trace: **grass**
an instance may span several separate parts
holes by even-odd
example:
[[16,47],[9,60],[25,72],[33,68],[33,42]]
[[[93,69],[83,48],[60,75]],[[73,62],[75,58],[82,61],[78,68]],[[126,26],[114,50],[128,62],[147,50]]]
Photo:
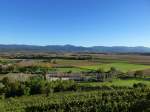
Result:
[[116,63],[109,63],[105,64],[107,63],[103,64],[105,63],[95,65],[91,65],[85,66],[87,65],[77,66],[71,66],[71,64],[69,68],[69,66],[65,67],[65,66],[56,67],[56,68],[54,67],[57,72],[65,72],[72,71],[74,73],[76,72],[77,73],[88,70],[96,70],[100,68],[105,69],[103,70],[107,71],[112,67],[114,67],[119,70],[123,72],[133,71],[140,70],[150,69],[150,66],[148,65],[135,64],[131,64],[126,62],[118,63],[118,62]]
[[99,64],[99,62],[95,62],[87,60],[70,60],[60,59],[56,59],[56,64],[53,66],[84,66],[89,65],[87,66],[95,65]]
[[128,61],[126,60],[121,59],[117,59],[105,58],[98,58],[91,61],[102,63],[117,63],[115,62],[120,63],[128,63]]
[[78,83],[82,86],[86,86],[86,85],[94,87],[95,86],[104,86],[102,85],[110,86],[114,85],[115,86],[121,86],[125,87],[123,86],[127,87],[131,87],[135,84],[139,83],[143,83],[147,85],[150,85],[150,81],[148,80],[143,79],[139,79],[133,78],[135,79],[125,79],[127,80],[119,79],[115,79],[111,81],[107,82],[92,82],[82,83]]
[[107,64],[103,64],[90,66],[81,66],[81,68],[91,69],[94,70],[98,70],[96,69],[101,68],[107,71],[108,70],[112,67],[114,67],[119,70],[123,72],[133,71],[140,70],[149,69],[150,67],[150,66],[146,65],[135,64],[125,63],[111,63]]
[[72,71],[74,73],[78,73],[84,71],[85,71],[85,69],[81,69],[76,67],[59,67],[54,69],[58,72],[65,72]]

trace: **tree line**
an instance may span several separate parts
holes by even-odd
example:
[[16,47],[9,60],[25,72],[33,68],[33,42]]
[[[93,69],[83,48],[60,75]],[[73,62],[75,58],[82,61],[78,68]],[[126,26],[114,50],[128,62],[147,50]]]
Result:
[[21,96],[25,95],[26,96],[38,94],[45,94],[47,95],[54,92],[69,91],[75,91],[77,90],[77,86],[76,82],[75,82],[71,80],[63,81],[64,80],[48,81],[44,80],[43,77],[35,76],[36,77],[32,77],[28,80],[23,82],[21,81],[11,81],[8,77],[2,78],[4,79],[0,82],[4,85],[0,88],[0,92],[1,96],[6,98],[10,97]]

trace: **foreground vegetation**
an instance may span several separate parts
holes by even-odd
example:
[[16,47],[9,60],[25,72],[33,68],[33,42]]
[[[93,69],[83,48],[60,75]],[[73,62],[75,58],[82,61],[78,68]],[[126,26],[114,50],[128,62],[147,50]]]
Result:
[[[136,89],[117,89],[101,91],[83,92],[76,92],[72,93],[72,92],[67,93],[63,93],[51,94],[48,96],[41,95],[33,96],[25,96],[17,98],[12,98],[5,100],[1,100],[0,102],[1,106],[1,110],[5,112],[13,112],[11,111],[20,112],[130,112],[136,112],[149,111],[150,107],[149,103],[150,101],[149,97],[150,93],[150,89],[148,88],[138,88]],[[144,102],[146,105],[142,106]],[[137,106],[137,105],[141,107],[137,107]]]
[[[115,85],[115,83],[107,84],[105,83],[111,83],[109,82],[96,82],[78,83],[70,80],[66,81],[58,80],[54,81],[50,81],[50,82],[45,80],[40,77],[34,77],[29,80],[24,82],[17,81],[11,82],[9,79],[5,78],[1,81],[4,85],[1,89],[0,109],[4,112],[92,112],[130,112],[139,112],[146,111],[148,112],[150,108],[149,101],[150,103],[150,86],[145,83],[141,82],[138,82],[139,78],[135,79],[136,83],[134,82],[132,86],[126,83],[126,85],[125,86],[121,85]],[[122,79],[115,79],[116,81]],[[143,103],[145,103],[145,105],[143,108]],[[126,81],[130,81],[130,78],[129,80]],[[139,108],[140,105],[140,110]]]

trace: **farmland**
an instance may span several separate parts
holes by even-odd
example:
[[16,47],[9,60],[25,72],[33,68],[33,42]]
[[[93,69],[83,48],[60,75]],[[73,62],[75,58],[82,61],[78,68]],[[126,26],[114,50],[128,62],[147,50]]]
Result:
[[[4,67],[8,65],[11,67],[8,69],[14,69],[8,74],[13,74],[18,73],[17,74],[21,72],[25,74],[39,74],[45,69],[47,69],[49,73],[57,72],[58,73],[65,73],[69,72],[76,73],[81,73],[91,71],[95,71],[99,69],[102,69],[107,72],[108,71],[113,67],[119,71],[123,72],[124,73],[128,73],[138,71],[140,70],[144,72],[144,74],[149,75],[150,64],[149,59],[150,61],[150,57],[145,55],[135,54],[128,54],[130,55],[124,54],[110,54],[82,53],[77,53],[79,54],[73,53],[44,53],[36,54],[38,53],[33,54],[31,53],[27,56],[24,53],[20,54],[12,54],[5,56],[7,54],[1,54],[1,56],[0,61],[1,65],[5,65]],[[8,73],[6,72],[8,71],[4,71],[1,73],[1,77],[5,76],[4,74]]]
[[[139,109],[138,106],[142,106],[143,102],[147,104],[149,101],[150,85],[150,57],[137,54],[113,54],[79,53],[45,53],[35,54],[29,53],[28,55],[24,54],[6,54],[1,54],[0,63],[1,63],[0,70],[0,109],[4,112],[10,112],[14,111],[19,112],[66,112],[92,112],[121,112],[128,112],[129,110],[132,112],[136,111],[137,112],[145,111],[149,110],[149,105],[145,105],[145,107]],[[57,80],[48,80],[46,76],[50,74],[55,74],[61,78]],[[81,80],[62,80],[64,76],[69,78],[72,77],[72,78],[76,77],[80,78],[81,74]],[[76,74],[78,76],[70,76]]]
[[150,66],[137,64],[123,63],[111,63],[107,64],[103,64],[91,66],[81,66],[81,68],[92,69],[97,70],[95,69],[102,68],[107,71],[108,70],[112,67],[114,67],[121,71],[125,72],[132,71],[140,70],[149,69],[150,67]]

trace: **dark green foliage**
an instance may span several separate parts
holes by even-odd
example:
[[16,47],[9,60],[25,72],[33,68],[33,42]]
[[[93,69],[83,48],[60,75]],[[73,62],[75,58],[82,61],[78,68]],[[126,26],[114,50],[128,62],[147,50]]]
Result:
[[34,77],[33,77],[29,80],[25,82],[16,81],[12,82],[7,78],[7,77],[2,80],[2,82],[4,86],[1,91],[1,94],[5,94],[5,97],[10,97],[26,95],[43,94],[48,94],[53,92],[68,91],[76,91],[78,87],[76,83],[75,82],[71,80],[65,81],[62,80],[52,81],[49,82],[44,80],[42,77],[36,77],[38,76]]
[[17,71],[19,73],[26,73],[37,74],[41,74],[51,71],[51,69],[46,67],[34,66],[29,66],[25,67],[19,67],[15,69],[18,69],[14,71]]
[[20,73],[35,74],[42,74],[44,72],[45,74],[45,70],[47,72],[52,71],[56,71],[53,69],[48,67],[34,66],[28,66],[20,67],[13,65],[0,65],[0,74],[5,74],[14,72],[12,73]]
[[135,103],[132,108],[132,111],[137,112],[150,112],[150,100],[145,99],[147,100],[143,99],[145,100],[140,100]]
[[146,84],[142,83],[136,83],[138,84],[134,84],[133,87],[136,88],[143,88],[147,86]]
[[73,72],[71,71],[70,69],[67,73],[69,74]]
[[136,71],[135,70],[134,77],[143,77],[143,71],[139,70],[140,71]]

